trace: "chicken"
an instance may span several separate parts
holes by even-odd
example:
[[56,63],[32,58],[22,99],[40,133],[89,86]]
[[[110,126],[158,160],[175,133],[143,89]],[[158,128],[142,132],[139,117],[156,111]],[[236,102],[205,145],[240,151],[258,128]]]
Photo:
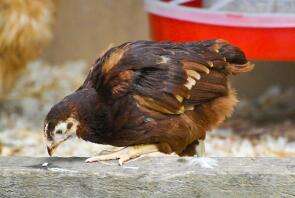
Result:
[[203,156],[205,152],[204,143],[206,132],[218,126],[226,117],[230,116],[237,101],[237,97],[228,80],[228,76],[248,72],[255,66],[247,61],[242,51],[223,40],[219,39],[201,42],[183,43],[140,41],[126,43],[111,49],[96,61],[82,86],[76,91],[52,107],[45,120],[44,133],[49,155],[63,142],[75,136],[94,143],[111,145],[126,148],[114,153],[93,157],[85,161],[90,162],[105,160],[118,159],[120,164],[144,154],[158,151],[168,154],[173,152],[181,156]]
[[4,94],[8,93],[23,70],[28,62],[38,56],[44,47],[52,37],[52,27],[55,16],[55,0],[0,0],[0,78],[0,96],[4,97]]

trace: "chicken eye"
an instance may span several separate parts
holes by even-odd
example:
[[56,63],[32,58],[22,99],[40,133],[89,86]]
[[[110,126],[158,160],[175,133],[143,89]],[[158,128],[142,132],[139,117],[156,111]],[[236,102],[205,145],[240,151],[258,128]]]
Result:
[[67,124],[67,129],[71,129],[71,128],[73,125],[73,123],[71,122]]
[[62,130],[58,130],[57,129],[56,134],[62,134]]

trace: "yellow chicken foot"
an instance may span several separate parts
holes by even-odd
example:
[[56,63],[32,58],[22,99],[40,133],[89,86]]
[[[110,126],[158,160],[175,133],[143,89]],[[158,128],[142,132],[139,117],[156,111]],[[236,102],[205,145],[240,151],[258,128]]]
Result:
[[110,154],[102,155],[97,156],[86,159],[85,163],[86,162],[88,163],[93,162],[110,160],[119,159],[118,162],[121,166],[126,162],[130,160],[138,157],[144,154],[146,154],[159,151],[158,150],[158,148],[156,145],[152,144],[147,144],[149,145],[144,145],[130,146],[115,152]]

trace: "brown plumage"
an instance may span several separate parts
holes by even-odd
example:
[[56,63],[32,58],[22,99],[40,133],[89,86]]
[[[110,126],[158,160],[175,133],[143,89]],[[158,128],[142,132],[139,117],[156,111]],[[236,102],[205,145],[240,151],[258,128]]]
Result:
[[37,57],[44,48],[52,36],[52,27],[55,16],[56,0],[0,0],[0,74],[0,99],[7,93],[8,93],[23,70],[28,62]]
[[[76,127],[70,133],[65,129],[65,135],[59,139],[67,139],[75,134],[82,139],[96,143],[123,147],[139,145],[155,145],[158,150],[165,153],[175,152],[180,155],[195,155],[198,142],[205,139],[206,131],[218,126],[226,117],[230,116],[237,101],[235,91],[231,88],[227,76],[247,72],[253,69],[253,65],[247,61],[242,51],[223,40],[210,40],[202,42],[181,43],[141,41],[125,43],[108,51],[100,58],[95,63],[84,83],[78,90],[53,107],[46,118],[45,125],[45,133],[49,150],[59,144],[54,140],[55,131],[62,125],[67,125],[69,117]],[[136,153],[130,158],[135,157],[143,153]],[[113,158],[122,158],[119,156],[113,156]],[[92,161],[104,160],[100,158]]]

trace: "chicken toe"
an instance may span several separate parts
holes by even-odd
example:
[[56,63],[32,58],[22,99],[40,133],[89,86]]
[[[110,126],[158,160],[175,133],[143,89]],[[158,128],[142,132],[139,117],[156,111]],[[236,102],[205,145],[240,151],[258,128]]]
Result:
[[102,155],[97,156],[86,159],[85,163],[86,162],[88,163],[93,162],[110,160],[119,159],[118,162],[121,167],[123,164],[131,159],[137,158],[138,157],[144,154],[146,154],[159,151],[158,150],[158,148],[156,145],[152,144],[150,144],[146,145],[130,146],[125,148],[110,154]]
[[207,168],[211,169],[218,166],[218,164],[217,160],[212,158],[206,157],[194,157],[189,161],[190,163],[190,165],[197,165],[201,167],[202,168]]

